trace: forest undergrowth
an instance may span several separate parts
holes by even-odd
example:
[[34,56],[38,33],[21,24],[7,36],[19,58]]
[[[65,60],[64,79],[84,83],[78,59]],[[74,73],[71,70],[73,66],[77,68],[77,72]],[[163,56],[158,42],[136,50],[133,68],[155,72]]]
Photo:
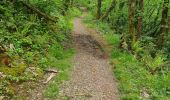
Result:
[[[2,0],[0,3],[0,60],[2,61],[0,64],[0,99],[19,99],[24,100],[31,94],[31,90],[37,87],[37,81],[43,79],[44,74],[46,74],[46,70],[51,69],[56,69],[59,73],[54,79],[54,83],[50,83],[44,91],[44,95],[47,97],[51,97],[57,95],[58,89],[59,84],[64,80],[68,79],[68,74],[67,76],[68,71],[71,66],[71,58],[74,53],[74,50],[71,45],[71,34],[73,25],[72,21],[74,17],[81,14],[78,9],[67,4],[66,2],[54,0],[48,1],[31,0],[28,2],[24,1]],[[7,59],[7,63],[10,63],[10,66],[6,65],[6,62],[3,62],[4,58]],[[38,83],[39,85],[44,83]]]
[[[112,47],[112,51],[110,55],[111,60],[110,62],[113,66],[113,75],[115,75],[116,76],[119,87],[120,94],[121,96],[121,100],[138,100],[142,99],[143,100],[147,99],[156,100],[169,100],[170,96],[170,89],[169,85],[170,81],[170,74],[168,70],[169,69],[162,69],[154,74],[151,73],[148,69],[153,66],[157,67],[158,66],[164,63],[165,58],[160,54],[157,54],[157,57],[153,58],[149,57],[149,55],[144,53],[143,58],[144,59],[138,60],[135,55],[132,54],[126,50],[122,50],[120,47],[121,39],[121,35],[115,31],[110,28],[108,24],[104,21],[102,22],[94,20],[94,15],[89,13],[86,17],[84,21],[87,25],[89,27],[97,29],[97,30],[107,41]],[[142,48],[137,48],[140,49]]]

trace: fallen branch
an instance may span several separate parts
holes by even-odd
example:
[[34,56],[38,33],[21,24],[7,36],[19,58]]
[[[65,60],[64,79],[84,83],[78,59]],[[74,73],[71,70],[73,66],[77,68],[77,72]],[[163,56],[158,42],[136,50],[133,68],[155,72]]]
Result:
[[51,73],[50,75],[45,82],[42,83],[47,84],[55,75],[56,77],[56,73]]
[[44,71],[51,73],[50,75],[45,82],[42,83],[46,84],[55,76],[57,76],[55,75],[59,72],[57,70],[53,69],[49,69]]
[[35,7],[30,4],[23,1],[21,1],[23,5],[30,9],[39,15],[43,17],[48,20],[55,22],[57,22],[57,19],[53,17],[49,16]]
[[47,71],[45,72],[54,73],[58,73],[58,71],[54,69],[49,69],[44,71]]

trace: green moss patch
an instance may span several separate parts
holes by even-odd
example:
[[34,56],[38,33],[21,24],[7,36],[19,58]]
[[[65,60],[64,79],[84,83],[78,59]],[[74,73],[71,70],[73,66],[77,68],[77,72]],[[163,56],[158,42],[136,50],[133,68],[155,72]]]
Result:
[[23,73],[26,68],[26,65],[23,63],[19,63],[21,64],[17,64],[17,66],[10,67],[4,66],[0,66],[0,72],[1,72],[6,75],[18,76],[19,75]]

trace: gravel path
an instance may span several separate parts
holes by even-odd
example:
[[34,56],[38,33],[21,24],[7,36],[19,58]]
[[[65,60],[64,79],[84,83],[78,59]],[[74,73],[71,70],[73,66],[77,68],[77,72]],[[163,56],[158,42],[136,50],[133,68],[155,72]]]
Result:
[[95,40],[86,27],[81,23],[82,19],[78,18],[76,18],[74,22],[74,35],[73,33],[74,42],[77,52],[77,53],[74,58],[74,68],[71,74],[71,79],[63,84],[61,87],[60,94],[61,98],[58,100],[63,100],[62,97],[66,97],[70,100],[119,100],[119,97],[115,79],[113,76],[111,66],[109,65],[109,61],[105,54],[101,49],[100,44]]

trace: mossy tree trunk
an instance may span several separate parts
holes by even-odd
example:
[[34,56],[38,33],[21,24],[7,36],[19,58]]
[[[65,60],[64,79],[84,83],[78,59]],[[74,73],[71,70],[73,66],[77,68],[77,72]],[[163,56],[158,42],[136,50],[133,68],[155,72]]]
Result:
[[144,4],[144,0],[140,0],[138,1],[139,13],[137,25],[137,39],[139,39],[142,34],[143,18]]
[[135,0],[128,0],[128,16],[129,28],[129,32],[128,39],[127,40],[129,41],[127,41],[130,48],[132,47],[133,43],[135,43],[136,39],[135,28],[134,20],[135,22]]
[[169,1],[170,0],[164,0],[162,13],[161,24],[161,25],[158,38],[158,43],[157,44],[159,49],[161,49],[163,46],[165,41],[168,34],[168,11],[169,7],[168,9]]

